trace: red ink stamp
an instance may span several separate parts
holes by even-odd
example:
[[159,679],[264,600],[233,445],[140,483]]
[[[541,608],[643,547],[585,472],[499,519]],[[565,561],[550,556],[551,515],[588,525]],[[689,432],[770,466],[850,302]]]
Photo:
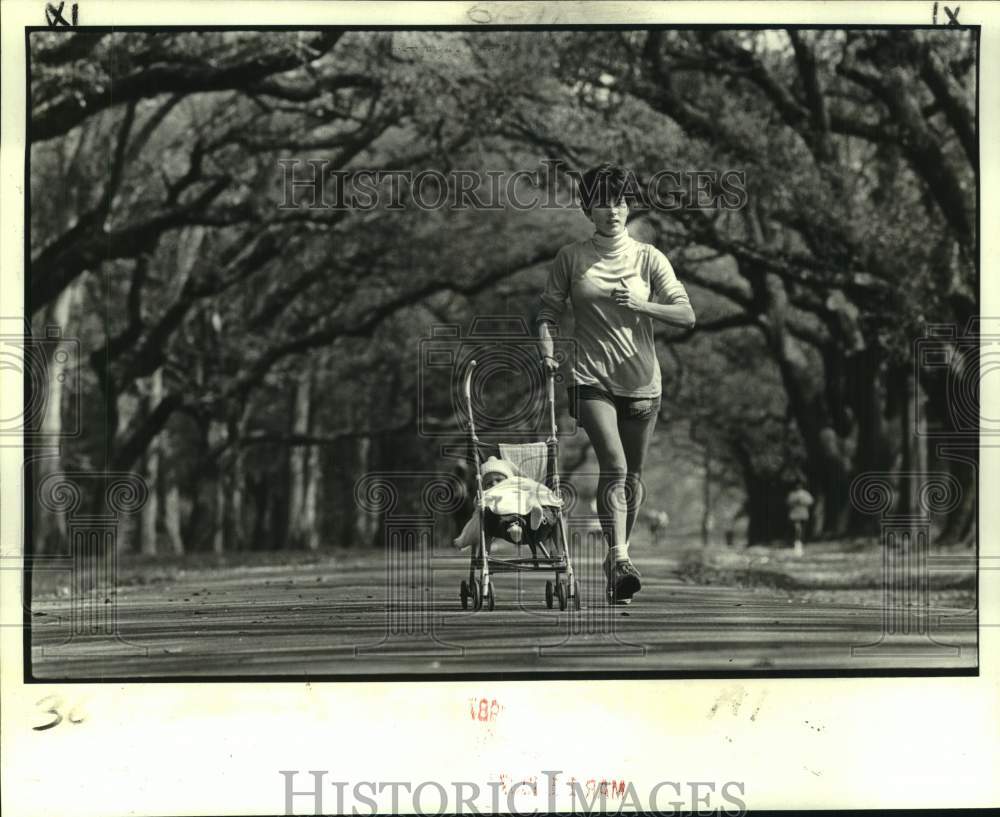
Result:
[[504,708],[496,699],[480,698],[469,698],[469,707],[470,719],[482,723],[494,723],[497,719]]

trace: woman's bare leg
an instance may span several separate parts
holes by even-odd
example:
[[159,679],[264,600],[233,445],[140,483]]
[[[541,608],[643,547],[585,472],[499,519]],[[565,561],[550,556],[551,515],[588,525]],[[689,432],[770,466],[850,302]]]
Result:
[[610,548],[623,545],[626,541],[626,524],[627,508],[624,495],[627,470],[626,454],[619,434],[616,409],[613,405],[601,400],[581,399],[578,405],[579,423],[585,430],[596,454],[600,471],[597,493],[597,506],[599,518]]
[[641,478],[645,458],[657,418],[655,413],[648,418],[620,420],[618,424],[619,433],[626,461],[626,501],[627,507],[625,525],[625,541],[629,540],[636,521],[644,496],[644,488]]

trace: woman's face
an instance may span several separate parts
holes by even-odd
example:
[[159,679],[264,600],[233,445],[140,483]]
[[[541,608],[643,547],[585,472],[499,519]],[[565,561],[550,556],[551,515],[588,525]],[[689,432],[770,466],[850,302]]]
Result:
[[588,216],[599,233],[612,237],[621,234],[625,229],[629,209],[627,204],[623,198],[613,203],[595,206],[589,211]]

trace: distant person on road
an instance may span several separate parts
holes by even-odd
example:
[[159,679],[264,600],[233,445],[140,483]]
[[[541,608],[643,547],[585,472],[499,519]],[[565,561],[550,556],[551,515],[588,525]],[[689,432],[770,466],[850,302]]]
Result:
[[637,189],[634,175],[624,168],[607,162],[585,172],[578,182],[582,211],[594,226],[594,233],[588,238],[565,245],[557,253],[541,297],[542,305],[536,319],[543,367],[551,374],[559,368],[550,327],[557,327],[568,302],[574,319],[576,356],[570,377],[569,396],[570,412],[586,432],[596,454],[600,471],[597,494],[599,515],[608,550],[604,562],[608,600],[615,604],[628,604],[641,587],[640,574],[629,558],[629,539],[642,501],[641,471],[661,402],[661,375],[654,337],[654,321],[685,329],[695,326],[695,316],[686,291],[665,255],[654,246],[633,239],[626,227],[629,210],[625,192]]
[[661,535],[665,533],[670,521],[668,513],[662,510],[652,511],[649,515],[649,526],[650,534],[655,545],[659,546]]
[[726,538],[727,545],[732,546],[735,544],[736,529],[741,519],[747,519],[747,526],[749,534],[749,499],[745,499],[738,509],[730,519],[727,527]]
[[799,481],[796,488],[790,492],[786,500],[788,508],[788,518],[791,523],[794,537],[793,545],[796,556],[801,556],[803,552],[803,542],[802,542],[804,523],[808,521],[810,514],[810,508],[814,503],[813,497],[806,489],[802,481]]

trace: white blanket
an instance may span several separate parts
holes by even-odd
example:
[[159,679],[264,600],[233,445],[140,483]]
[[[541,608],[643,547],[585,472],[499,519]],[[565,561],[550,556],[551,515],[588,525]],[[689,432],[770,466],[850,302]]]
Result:
[[[520,515],[528,518],[532,529],[537,530],[543,521],[543,507],[562,507],[563,501],[547,486],[525,477],[512,477],[499,483],[483,493],[484,506],[498,516]],[[479,511],[478,507],[454,543],[457,548],[464,549],[472,546],[476,543],[479,533]]]
[[483,496],[485,507],[498,516],[515,514],[529,517],[531,529],[537,530],[542,520],[544,507],[561,507],[563,501],[547,486],[527,478],[518,476],[504,480],[486,491]]

